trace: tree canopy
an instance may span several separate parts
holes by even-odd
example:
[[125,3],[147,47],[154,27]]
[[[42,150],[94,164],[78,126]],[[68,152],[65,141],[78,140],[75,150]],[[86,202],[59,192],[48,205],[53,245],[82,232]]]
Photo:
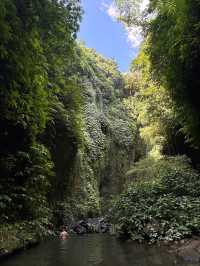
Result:
[[[193,1],[191,2],[182,0],[158,1],[151,0],[147,9],[143,14],[143,18],[139,24],[143,27],[145,39],[148,43],[147,51],[151,64],[151,70],[154,74],[154,78],[164,87],[169,91],[170,96],[175,102],[175,109],[182,127],[182,131],[187,135],[187,140],[199,147],[200,142],[199,137],[199,123],[200,119],[199,115],[198,94],[199,80],[198,78],[200,70],[198,56],[199,58],[199,1]],[[137,25],[138,8],[135,12],[135,7],[138,6],[140,1],[125,1],[116,1],[117,6],[119,7],[121,16],[119,18],[129,25]],[[130,6],[134,6],[133,10]]]

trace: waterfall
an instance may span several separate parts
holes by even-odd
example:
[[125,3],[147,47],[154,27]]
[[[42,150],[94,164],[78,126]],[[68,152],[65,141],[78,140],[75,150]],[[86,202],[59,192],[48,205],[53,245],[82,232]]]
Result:
[[98,97],[98,105],[100,112],[103,112],[103,95],[101,91],[98,91],[98,95],[97,93]]

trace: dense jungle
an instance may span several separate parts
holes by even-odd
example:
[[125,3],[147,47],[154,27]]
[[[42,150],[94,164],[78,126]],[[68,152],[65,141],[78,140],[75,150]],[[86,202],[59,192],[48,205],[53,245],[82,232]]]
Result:
[[[0,0],[0,7],[0,245],[0,257],[38,242],[54,234],[63,225],[69,226],[77,221],[90,218],[105,217],[113,225],[117,237],[148,243],[177,243],[194,238],[198,243],[198,263],[200,259],[200,159],[200,107],[199,103],[200,73],[200,2],[196,0],[171,0],[167,1],[150,0],[146,9],[140,12],[140,0],[116,0],[115,5],[118,11],[118,21],[125,27],[139,26],[143,31],[143,39],[137,57],[133,58],[129,71],[125,73],[120,72],[117,63],[114,59],[106,58],[77,39],[77,36],[84,11],[80,0]],[[116,264],[98,264],[99,265],[118,265]]]

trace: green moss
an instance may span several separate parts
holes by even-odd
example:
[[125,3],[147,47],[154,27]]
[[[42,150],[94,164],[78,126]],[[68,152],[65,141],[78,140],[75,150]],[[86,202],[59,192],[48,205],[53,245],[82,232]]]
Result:
[[25,221],[23,222],[12,224],[5,224],[0,226],[0,257],[3,256],[8,255],[14,252],[35,244],[45,237],[49,235],[49,232],[46,227],[37,221],[35,221],[29,222]]
[[82,125],[81,123],[82,136],[81,143],[76,146],[77,150],[73,149],[74,153],[73,156],[69,156],[68,161],[63,161],[63,151],[66,155],[72,145],[69,141],[65,148],[65,142],[60,142],[61,149],[57,156],[59,158],[59,168],[67,170],[62,172],[61,179],[66,188],[62,203],[62,207],[63,219],[68,219],[67,216],[77,219],[74,217],[83,217],[100,215],[101,209],[100,198],[107,201],[111,194],[115,194],[122,190],[125,179],[125,173],[134,160],[137,132],[137,127],[135,121],[133,121],[120,98],[123,98],[124,83],[123,77],[118,70],[116,63],[97,54],[94,50],[86,48],[81,44],[79,44],[76,51],[78,55],[73,66],[75,72],[79,73],[77,83],[80,84],[82,97],[81,107],[82,113]]

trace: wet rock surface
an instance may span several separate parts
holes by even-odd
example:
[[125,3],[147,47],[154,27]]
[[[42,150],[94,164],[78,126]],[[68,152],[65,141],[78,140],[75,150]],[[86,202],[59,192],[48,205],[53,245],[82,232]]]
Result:
[[101,217],[97,218],[89,218],[85,220],[81,220],[70,226],[70,231],[78,234],[95,233],[103,233],[110,232],[112,226],[105,218]]
[[199,264],[200,262],[200,237],[193,237],[193,238],[180,241],[180,243],[172,247],[172,252],[175,252],[179,258],[186,262],[190,262],[194,264]]

